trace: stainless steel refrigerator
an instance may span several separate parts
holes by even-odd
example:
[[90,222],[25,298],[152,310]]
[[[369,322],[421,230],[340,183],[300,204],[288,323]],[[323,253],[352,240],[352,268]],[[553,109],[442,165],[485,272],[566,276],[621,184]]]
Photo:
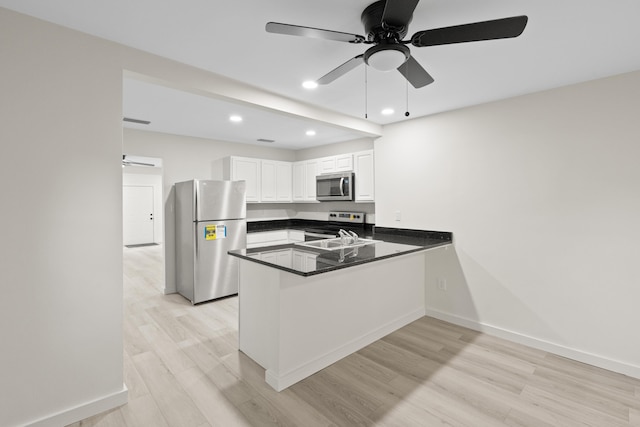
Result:
[[238,293],[238,259],[228,255],[227,250],[246,248],[246,183],[242,181],[192,180],[175,184],[176,279],[178,292],[194,304]]

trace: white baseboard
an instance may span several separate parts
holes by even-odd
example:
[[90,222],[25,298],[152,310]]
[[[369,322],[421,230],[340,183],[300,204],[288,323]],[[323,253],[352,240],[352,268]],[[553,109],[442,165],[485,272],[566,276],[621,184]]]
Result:
[[355,352],[412,322],[419,319],[425,315],[425,310],[421,308],[412,312],[384,325],[377,329],[370,332],[363,336],[358,338],[288,372],[279,375],[279,374],[269,369],[265,373],[265,381],[277,391],[281,391],[290,386],[313,374],[347,356]]
[[56,427],[68,425],[117,407],[128,403],[128,389],[124,383],[122,389],[116,392],[98,399],[88,402],[82,404],[48,416],[27,424],[29,427]]
[[598,367],[632,377],[640,379],[640,366],[633,365],[561,345],[501,328],[481,323],[480,322],[432,309],[426,308],[426,315],[438,319],[467,328],[531,347],[594,366]]

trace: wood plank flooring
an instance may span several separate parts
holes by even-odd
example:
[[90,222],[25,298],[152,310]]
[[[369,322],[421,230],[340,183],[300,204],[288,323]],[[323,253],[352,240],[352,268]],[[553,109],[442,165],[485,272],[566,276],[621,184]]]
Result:
[[124,373],[129,392],[129,404],[74,424],[78,426],[226,426],[442,426],[640,426],[640,380],[607,371],[427,317],[418,320],[278,394],[264,382],[264,370],[237,349],[237,296],[195,306],[178,295],[162,295],[163,282],[162,247],[124,248]]

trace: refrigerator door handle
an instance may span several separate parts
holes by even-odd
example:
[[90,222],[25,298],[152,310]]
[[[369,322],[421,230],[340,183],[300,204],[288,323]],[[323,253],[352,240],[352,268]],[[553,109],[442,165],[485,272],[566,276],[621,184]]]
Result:
[[199,242],[198,229],[198,223],[196,222],[194,222],[194,232],[195,236],[194,249],[195,250],[194,254],[196,261],[198,258],[198,246]]

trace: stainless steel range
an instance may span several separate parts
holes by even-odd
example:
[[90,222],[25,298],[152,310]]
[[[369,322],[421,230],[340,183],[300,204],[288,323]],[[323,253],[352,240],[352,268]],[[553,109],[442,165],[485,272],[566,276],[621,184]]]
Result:
[[326,225],[305,229],[305,241],[309,241],[314,240],[330,238],[339,236],[339,230],[342,229],[353,231],[359,235],[363,233],[365,228],[365,218],[366,214],[363,212],[331,211],[328,214],[328,220]]

